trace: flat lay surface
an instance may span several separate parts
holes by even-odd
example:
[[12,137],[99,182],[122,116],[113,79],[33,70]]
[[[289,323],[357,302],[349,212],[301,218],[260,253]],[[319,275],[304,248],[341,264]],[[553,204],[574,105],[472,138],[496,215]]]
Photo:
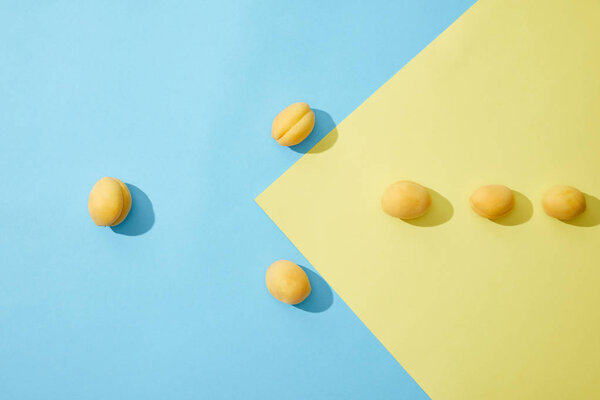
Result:
[[[257,196],[471,6],[472,0],[384,2],[268,2],[0,1],[0,237],[0,391],[3,399],[337,399],[420,399],[428,397],[373,334],[363,322],[363,308],[350,304],[360,315],[355,315],[334,290],[341,289],[355,302],[345,281],[324,281],[337,276],[327,263],[311,265],[299,251],[312,255],[308,246],[296,248],[253,200]],[[126,221],[115,227],[96,227],[87,210],[88,195],[94,184],[105,175],[125,182],[134,201]],[[274,260],[289,259],[305,269],[313,289],[308,299],[296,307],[274,300],[265,288],[265,272]],[[292,148],[281,147],[271,136],[271,124],[277,112],[297,101],[307,102],[315,112],[316,128],[306,141]],[[583,152],[560,175],[558,164],[548,179],[572,178],[587,192],[593,183],[583,168],[590,153]],[[421,180],[455,201],[460,194],[433,177],[433,164]],[[373,181],[378,184],[398,175],[415,175],[415,170],[390,169]],[[435,358],[417,358],[418,347],[409,352],[410,366],[429,364],[436,369]],[[341,135],[323,156],[344,154],[347,140]],[[577,231],[567,239],[575,247],[586,246],[590,232]],[[314,192],[315,215],[325,212],[329,199]],[[440,175],[467,187],[467,175],[449,176],[455,169],[447,167]],[[312,212],[290,199],[288,212],[306,217]],[[444,237],[464,210],[455,203],[455,218],[438,231]],[[434,162],[440,151],[419,149],[421,157]],[[338,170],[315,171],[315,185]],[[364,126],[366,136],[376,138],[381,125]],[[375,215],[392,235],[397,229],[383,216]],[[420,327],[425,337],[436,334],[433,323]],[[486,180],[504,177],[490,166]],[[524,229],[537,229],[539,212]],[[518,190],[532,189],[519,181],[514,185]],[[427,307],[415,293],[416,308]],[[383,341],[394,354],[401,348]],[[474,182],[485,175],[481,173],[468,175]],[[407,264],[405,271],[418,272],[417,266]],[[535,179],[530,170],[519,178]],[[597,277],[589,271],[589,285]]]
[[[320,143],[256,199],[258,203],[432,399],[600,399],[600,320],[598,312],[600,277],[600,175],[600,112],[600,24],[600,3],[592,1],[479,1],[345,120]],[[382,212],[380,200],[388,184],[405,178],[430,188],[432,200],[429,212],[419,219],[403,221]],[[478,187],[488,184],[506,184],[514,193],[514,210],[493,222],[473,212],[468,199]],[[541,201],[549,188],[559,184],[572,186],[584,192],[588,210],[566,223],[545,214]]]

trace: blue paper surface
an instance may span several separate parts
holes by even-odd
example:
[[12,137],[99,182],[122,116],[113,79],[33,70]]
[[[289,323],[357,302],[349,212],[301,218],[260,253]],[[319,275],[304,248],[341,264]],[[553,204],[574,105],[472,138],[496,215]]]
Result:
[[[317,273],[309,272],[314,292],[306,303],[294,308],[275,301],[265,289],[264,273],[276,259],[289,259],[312,271],[309,264],[252,200],[265,188],[458,17],[472,4],[472,0],[386,2],[217,1],[213,2],[68,1],[0,2],[0,391],[2,399],[418,399],[428,397]],[[134,202],[129,218],[115,229],[95,227],[87,212],[87,198],[92,185],[103,176],[114,176],[129,184]],[[270,136],[271,119],[286,105],[305,100],[316,110],[316,128],[307,142],[290,149],[279,146]]]

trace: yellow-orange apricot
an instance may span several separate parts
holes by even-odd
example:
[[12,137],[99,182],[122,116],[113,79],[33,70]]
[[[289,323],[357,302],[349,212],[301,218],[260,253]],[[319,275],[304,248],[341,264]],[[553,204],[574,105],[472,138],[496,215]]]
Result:
[[88,211],[94,223],[99,226],[115,226],[121,223],[127,216],[131,208],[132,200],[130,192],[126,185],[118,179],[109,177],[104,177],[95,184],[90,193],[88,201]]
[[306,274],[302,268],[293,262],[286,260],[280,260],[273,263],[267,271],[265,279],[267,288],[273,297],[282,302],[289,304],[297,304],[305,300],[311,292],[311,288],[309,280]]
[[399,181],[390,185],[385,191],[381,200],[381,206],[383,211],[392,216],[406,220],[417,218],[425,214],[428,210],[431,204],[431,197],[429,191],[424,187],[414,182],[408,181]]
[[476,213],[485,218],[492,220],[499,218],[509,213],[514,207],[515,202],[514,198],[513,191],[504,185],[487,185],[479,188],[471,195],[470,200],[471,207]]
[[544,196],[542,202],[544,210],[549,216],[565,221],[575,218],[586,210],[586,199],[582,192],[573,187],[561,185],[557,185],[548,190]]
[[279,113],[275,118],[272,125],[272,136],[280,145],[287,146],[292,146],[298,144],[308,137],[312,131],[315,123],[315,115],[307,103],[299,102],[289,106]]

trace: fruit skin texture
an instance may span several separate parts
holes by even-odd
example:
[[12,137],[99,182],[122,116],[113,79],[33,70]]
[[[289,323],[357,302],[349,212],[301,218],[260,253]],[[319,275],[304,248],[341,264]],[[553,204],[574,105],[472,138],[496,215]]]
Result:
[[385,191],[381,200],[381,206],[383,211],[391,216],[406,220],[415,219],[425,214],[428,210],[431,204],[431,197],[428,190],[424,187],[412,181],[399,181],[390,185]]
[[308,104],[303,102],[298,102],[289,106],[279,113],[275,118],[272,125],[272,136],[281,146],[292,146],[300,143],[312,132],[315,122],[315,117],[314,113],[310,108]]
[[515,202],[512,190],[503,185],[487,185],[479,188],[471,195],[470,200],[471,207],[476,213],[485,218],[492,220],[499,218],[508,214],[514,207]]
[[91,217],[95,224],[99,226],[115,226],[121,223],[127,216],[131,208],[132,200],[130,192],[126,185],[118,179],[109,177],[104,177],[95,184],[90,193],[88,201],[88,210]]
[[557,185],[548,190],[544,196],[542,202],[544,210],[548,215],[563,221],[568,221],[578,216],[586,210],[586,199],[582,192],[573,187],[562,185]]
[[265,281],[268,289],[272,296],[278,300],[287,304],[298,304],[305,300],[311,292],[311,288],[309,280],[303,269],[293,262],[286,260],[280,260],[273,263],[269,268],[266,273]]

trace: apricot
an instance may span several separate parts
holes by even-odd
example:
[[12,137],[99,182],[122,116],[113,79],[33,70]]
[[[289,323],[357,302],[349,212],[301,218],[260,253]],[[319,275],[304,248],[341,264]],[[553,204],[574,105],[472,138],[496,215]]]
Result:
[[272,296],[278,300],[287,304],[298,304],[305,300],[309,295],[311,291],[310,281],[302,268],[293,262],[286,260],[280,260],[273,263],[267,270],[265,279],[267,287]]
[[558,185],[549,189],[543,197],[542,204],[545,212],[550,216],[563,221],[568,221],[582,214],[586,209],[586,200],[584,194],[575,188],[563,185]]
[[508,214],[514,207],[515,202],[514,198],[513,191],[504,185],[487,185],[479,188],[470,196],[470,204],[473,210],[479,215],[485,218],[492,220],[496,219]]
[[109,177],[104,177],[95,184],[90,193],[88,201],[88,210],[91,217],[95,224],[99,226],[115,226],[121,223],[127,216],[131,208],[132,200],[130,192],[126,185],[118,179]]
[[299,102],[289,106],[279,113],[275,118],[272,125],[272,136],[281,146],[292,146],[298,144],[308,137],[312,131],[315,123],[315,115],[307,103]]
[[381,200],[381,206],[383,211],[391,216],[406,220],[417,218],[425,214],[428,210],[431,204],[431,197],[429,191],[424,187],[414,182],[402,180],[391,184],[385,191]]

